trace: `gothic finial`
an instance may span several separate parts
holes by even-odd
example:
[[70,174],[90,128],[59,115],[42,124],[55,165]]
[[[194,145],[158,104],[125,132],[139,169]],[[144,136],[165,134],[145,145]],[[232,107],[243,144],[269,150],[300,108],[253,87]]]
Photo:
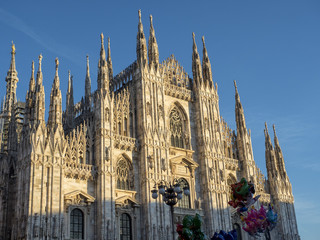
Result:
[[205,48],[205,38],[206,37],[202,36],[203,47]]
[[268,132],[267,122],[265,122],[265,130]]
[[103,33],[100,34],[101,40],[101,46],[104,46],[104,37]]
[[236,80],[234,80],[234,85],[236,92],[237,94],[238,92],[237,87]]
[[34,77],[34,61],[32,61],[32,68],[31,66],[32,72],[32,76],[30,77]]
[[275,126],[273,123],[273,129],[274,135],[275,143],[278,143],[278,139],[276,133]]
[[89,69],[89,57],[90,56],[86,55],[87,68],[87,72]]
[[195,36],[194,32],[192,32],[193,42],[195,45]]
[[150,17],[150,26],[153,27],[153,18],[151,14]]
[[55,58],[56,70],[56,76],[58,73],[59,61],[57,57]]
[[100,36],[101,38],[101,44],[100,57],[100,63],[99,61],[100,66],[104,66],[104,65],[101,61],[105,61],[105,56],[104,41],[104,36],[102,32]]
[[39,60],[39,70],[37,71],[41,72],[42,58],[43,58],[41,53],[38,58]]
[[139,19],[139,23],[141,23],[141,9],[139,9],[138,12]]
[[110,41],[110,37],[108,37],[108,47],[107,58],[110,65],[111,58],[111,54]]

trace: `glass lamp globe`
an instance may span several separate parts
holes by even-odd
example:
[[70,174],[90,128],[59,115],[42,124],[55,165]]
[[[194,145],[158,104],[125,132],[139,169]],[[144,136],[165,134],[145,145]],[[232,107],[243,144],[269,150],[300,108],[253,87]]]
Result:
[[153,199],[157,199],[158,196],[157,191],[158,190],[154,189],[150,192],[152,192],[152,197]]
[[183,190],[184,190],[184,194],[187,196],[191,195],[190,194],[190,191],[188,187],[184,187]]
[[177,199],[180,200],[181,200],[183,196],[182,193],[183,192],[179,192],[177,195]]
[[159,188],[159,192],[162,196],[165,192],[165,188],[164,185],[160,185]]
[[168,200],[166,196],[164,194],[163,196],[163,201],[166,202]]
[[174,185],[174,192],[177,193],[181,192],[180,186],[181,185],[177,183],[177,184]]

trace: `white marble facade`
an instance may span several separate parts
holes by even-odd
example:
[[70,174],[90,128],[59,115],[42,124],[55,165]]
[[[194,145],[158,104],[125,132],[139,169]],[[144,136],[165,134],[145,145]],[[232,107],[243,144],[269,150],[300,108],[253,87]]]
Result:
[[[162,180],[184,179],[188,184],[191,192],[190,196],[174,207],[174,221],[178,224],[186,214],[200,214],[204,221],[204,230],[209,237],[219,229],[230,230],[241,225],[239,218],[228,205],[230,184],[244,177],[252,181],[261,197],[260,202],[264,204],[273,203],[280,216],[278,227],[271,232],[271,239],[299,239],[291,185],[287,175],[280,146],[276,134],[273,145],[266,126],[266,162],[268,173],[267,181],[255,163],[253,155],[250,132],[246,126],[244,113],[236,85],[235,108],[237,129],[233,132],[220,115],[217,85],[213,83],[210,63],[203,37],[203,58],[201,62],[193,34],[192,79],[173,55],[160,64],[157,43],[151,17],[149,40],[147,45],[139,11],[139,19],[137,39],[137,60],[114,77],[109,40],[106,54],[104,46],[104,38],[101,34],[101,47],[97,81],[98,89],[92,92],[88,58],[85,80],[85,95],[79,103],[73,103],[73,79],[70,73],[65,112],[62,111],[58,58],[50,98],[49,120],[45,122],[44,90],[40,55],[36,77],[33,63],[29,88],[25,102],[17,102],[15,97],[18,78],[15,63],[16,51],[13,44],[11,64],[6,78],[7,92],[0,116],[1,137],[0,174],[0,239],[153,239],[173,239],[170,209],[160,198],[153,200],[150,193],[154,186]],[[250,239],[246,233],[240,230],[240,239]]]

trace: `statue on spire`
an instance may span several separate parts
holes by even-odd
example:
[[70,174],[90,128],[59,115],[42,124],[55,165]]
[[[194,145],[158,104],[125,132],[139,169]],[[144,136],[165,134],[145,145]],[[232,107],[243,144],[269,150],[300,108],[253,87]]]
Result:
[[15,54],[16,50],[15,45],[12,40],[12,54]]

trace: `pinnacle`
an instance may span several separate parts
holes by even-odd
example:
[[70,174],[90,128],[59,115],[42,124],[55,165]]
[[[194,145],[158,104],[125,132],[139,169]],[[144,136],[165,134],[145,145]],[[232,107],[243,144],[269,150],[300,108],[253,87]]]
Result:
[[141,9],[139,9],[138,12],[139,19],[139,23],[141,23]]
[[38,72],[41,72],[42,58],[43,58],[41,53],[38,58],[39,60],[39,67]]

